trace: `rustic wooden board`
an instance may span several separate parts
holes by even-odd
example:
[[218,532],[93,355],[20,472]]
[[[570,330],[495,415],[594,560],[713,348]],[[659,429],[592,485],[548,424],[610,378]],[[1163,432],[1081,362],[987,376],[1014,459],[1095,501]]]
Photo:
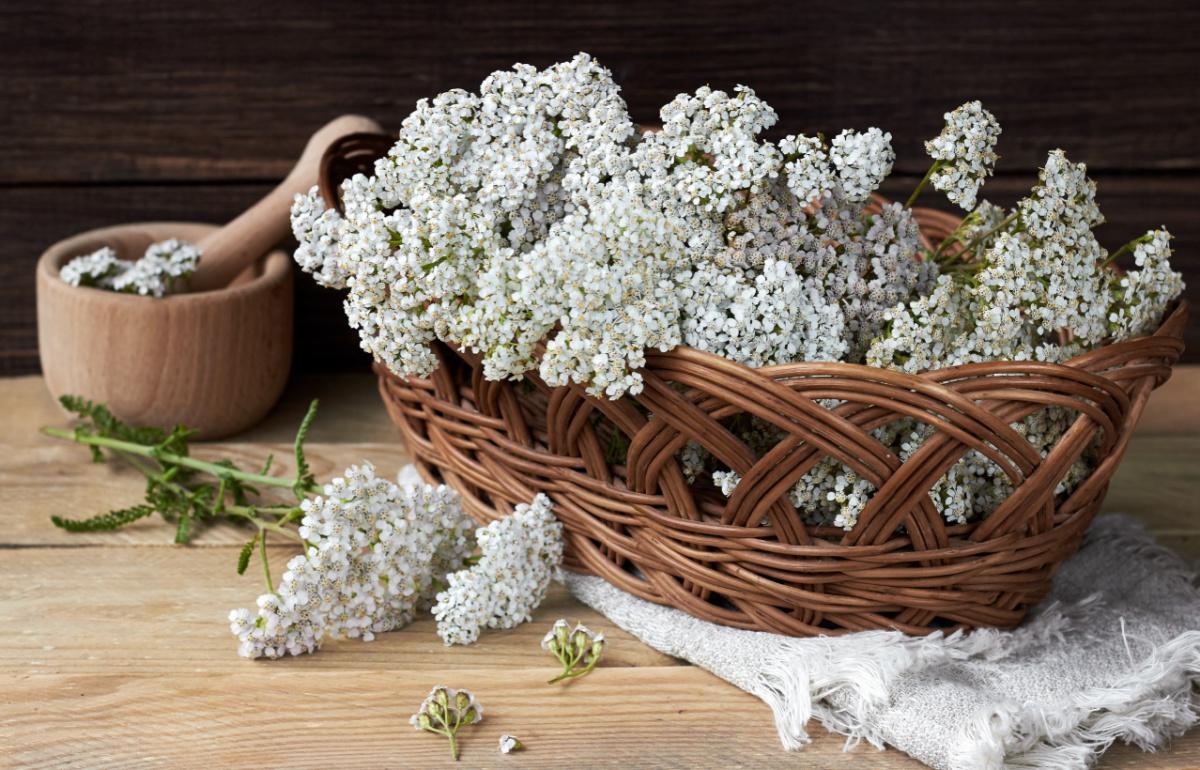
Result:
[[[127,547],[114,544],[73,548],[23,548],[10,551],[0,565],[0,607],[36,609],[36,618],[5,613],[5,628],[0,630],[0,672],[24,669],[29,673],[74,675],[95,673],[157,675],[249,672],[272,667],[269,662],[253,662],[236,657],[237,644],[225,620],[230,610],[250,606],[265,591],[263,573],[257,558],[245,575],[236,575],[237,548]],[[535,681],[544,682],[555,674],[556,659],[540,649],[541,638],[559,616],[596,627],[610,625],[602,616],[574,600],[563,587],[556,585],[532,622],[511,630],[489,633],[487,645],[445,647],[436,633],[434,620],[427,617],[369,643],[351,639],[328,642],[321,653],[280,661],[279,669],[303,672],[377,670],[390,668],[403,658],[403,669],[436,672],[452,669],[528,669],[536,671]],[[613,627],[614,635],[603,659],[607,667],[684,665]],[[272,575],[278,578],[295,549],[271,548]],[[86,617],[80,617],[80,601],[88,596]],[[159,526],[159,535],[170,535],[170,527]],[[86,623],[87,633],[79,633],[81,623]]]
[[[0,188],[0,232],[7,236],[0,243],[0,376],[38,372],[34,295],[34,265],[39,255],[52,243],[83,230],[126,221],[172,220],[225,221],[255,201],[269,188],[261,184],[216,184],[195,186],[133,185],[20,187]],[[1200,220],[1195,216],[1196,182],[1189,177],[1159,176],[1148,177],[1099,174],[1099,201],[1109,220],[1097,231],[1101,241],[1113,249],[1151,228],[1166,225],[1176,236],[1175,264],[1184,273],[1193,305],[1200,308]],[[294,359],[296,371],[311,372],[367,369],[369,357],[360,351],[356,334],[347,327],[342,307],[342,293],[317,287],[307,276],[297,275]],[[1007,206],[1017,200],[1033,182],[1037,164],[1024,167],[1025,176],[994,179],[984,188],[988,197]],[[1185,360],[1200,361],[1200,309],[1192,314]],[[906,177],[889,181],[885,191],[894,196],[907,196],[917,180]],[[937,205],[939,196],[933,192],[922,199],[922,204]]]
[[1200,170],[1200,95],[1191,85],[1200,79],[1200,7],[1190,2],[977,2],[966,4],[856,0],[825,6],[776,0],[733,8],[721,0],[638,3],[597,2],[563,7],[537,2],[373,2],[331,6],[315,2],[221,0],[189,7],[150,8],[135,0],[52,0],[35,4],[5,4],[0,11],[0,129],[7,143],[0,183],[107,181],[269,179],[283,175],[308,133],[337,113],[356,110],[395,126],[418,99],[455,87],[475,89],[486,74],[520,60],[543,66],[587,49],[613,70],[638,121],[652,121],[663,102],[706,83],[728,89],[741,82],[756,88],[778,111],[789,131],[816,132],[878,124],[895,133],[902,170],[920,173],[919,142],[939,129],[942,112],[975,97],[997,113],[1006,132],[999,151],[1012,166],[1029,167],[1059,143],[1100,169]]
[[[813,744],[799,754],[780,750],[768,710],[757,699],[699,669],[656,654],[556,588],[533,623],[511,631],[490,633],[473,647],[446,649],[428,619],[370,642],[336,641],[314,656],[255,663],[237,658],[223,618],[228,608],[249,601],[253,580],[228,576],[235,549],[100,548],[15,550],[0,563],[0,755],[13,768],[291,767],[646,768],[852,768],[886,770],[924,767],[902,754],[863,746],[843,754],[844,739],[812,724]],[[465,736],[462,765],[450,763],[442,739],[412,730],[406,719],[430,687],[440,683],[471,688],[486,706],[485,723]],[[555,668],[537,645],[544,628],[560,615],[583,621],[612,640],[601,668],[565,689],[545,685]],[[1098,767],[1186,769],[1200,763],[1200,733],[1178,739],[1169,752],[1151,755],[1116,746]],[[494,750],[498,735],[518,734],[531,750],[517,757],[503,757]]]
[[[734,768],[797,767],[894,769],[923,767],[899,752],[862,746],[843,754],[843,739],[813,724],[814,743],[799,755],[781,751],[765,705],[705,672],[652,651],[556,587],[531,623],[509,631],[488,633],[473,647],[444,648],[427,618],[370,642],[332,641],[318,654],[268,663],[238,659],[224,618],[230,608],[250,605],[263,586],[257,564],[241,578],[233,572],[239,532],[214,532],[209,547],[174,547],[169,526],[152,520],[125,536],[71,536],[47,526],[50,511],[69,509],[78,514],[129,501],[139,484],[129,473],[87,463],[83,449],[51,443],[35,427],[63,420],[37,377],[0,380],[0,495],[6,501],[0,551],[0,768],[290,767],[645,768],[708,767]],[[1152,528],[1178,527],[1165,541],[1199,556],[1193,467],[1200,454],[1200,422],[1172,405],[1190,400],[1197,370],[1190,370],[1152,406],[1150,425],[1175,415],[1176,435],[1145,433],[1135,440],[1109,498],[1144,517]],[[304,405],[314,393],[330,406],[312,431],[314,467],[321,476],[357,455],[372,456],[388,473],[405,459],[366,375],[296,382],[274,416],[234,443],[199,448],[256,457],[267,448],[284,448]],[[454,766],[441,739],[412,730],[406,719],[430,687],[440,683],[471,688],[486,705],[486,722],[465,737],[462,762]],[[554,663],[538,646],[542,633],[558,616],[578,620],[604,632],[612,643],[599,670],[564,689],[546,686]],[[1147,755],[1125,746],[1112,749],[1098,767],[1183,769],[1200,765],[1200,732],[1193,731],[1161,754]],[[494,747],[499,734],[517,733],[530,747],[523,755],[501,756]],[[292,551],[271,548],[276,575]]]

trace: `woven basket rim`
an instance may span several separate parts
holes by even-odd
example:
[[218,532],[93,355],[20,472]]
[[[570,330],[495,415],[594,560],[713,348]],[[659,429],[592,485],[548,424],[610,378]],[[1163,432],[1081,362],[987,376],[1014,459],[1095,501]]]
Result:
[[[914,373],[894,370],[863,363],[813,360],[792,362],[754,367],[705,350],[681,344],[666,351],[645,349],[646,362],[668,360],[672,358],[685,359],[726,368],[731,371],[742,370],[774,378],[840,376],[892,385],[941,383],[982,374],[996,374],[1037,371],[1049,374],[1064,374],[1090,370],[1089,364],[1099,362],[1117,352],[1143,346],[1146,340],[1159,339],[1168,346],[1182,351],[1184,344],[1179,337],[1190,313],[1190,302],[1183,298],[1173,301],[1157,329],[1150,334],[1117,342],[1106,343],[1062,362],[1037,361],[1028,359],[1005,359],[963,364],[924,370]],[[396,378],[428,382],[428,377],[397,374],[375,360],[371,367],[379,374],[387,373]],[[463,358],[476,361],[479,356],[453,343],[437,340]],[[580,387],[576,382],[565,387]],[[536,367],[523,374],[537,372]]]

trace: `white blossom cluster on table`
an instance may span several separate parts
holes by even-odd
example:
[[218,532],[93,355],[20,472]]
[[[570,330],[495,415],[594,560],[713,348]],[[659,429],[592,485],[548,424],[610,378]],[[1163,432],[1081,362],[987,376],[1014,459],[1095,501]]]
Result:
[[[478,530],[463,510],[458,494],[446,486],[431,486],[402,476],[398,483],[376,476],[370,464],[352,467],[324,487],[324,495],[304,501],[299,533],[306,550],[291,559],[277,589],[258,598],[256,611],[237,608],[228,617],[242,656],[275,658],[314,652],[326,637],[373,639],[376,634],[406,626],[417,614],[433,608],[438,620],[438,631],[447,644],[475,642],[481,628],[510,628],[527,620],[544,597],[563,555],[561,528],[546,497],[539,495],[531,505],[519,505],[513,515]],[[482,555],[472,556],[478,543]]]
[[[1102,343],[1150,334],[1184,286],[1171,267],[1169,234],[1156,229],[1110,255],[1091,232],[1102,220],[1085,167],[1051,151],[1034,189],[1009,212],[978,197],[993,169],[1001,127],[978,101],[947,112],[942,133],[925,144],[933,164],[907,203],[886,203],[873,196],[894,165],[891,135],[875,127],[833,136],[791,134],[773,142],[762,135],[777,123],[776,112],[747,87],[680,94],[660,110],[660,130],[637,130],[610,72],[585,53],[543,70],[522,64],[490,75],[475,93],[457,89],[417,103],[388,155],[341,186],[344,214],[326,206],[316,189],[297,197],[292,213],[297,262],[323,285],[348,289],[345,310],[365,349],[400,376],[426,376],[438,365],[429,343],[439,339],[480,355],[487,379],[519,378],[534,369],[550,386],[577,382],[598,398],[640,393],[645,351],[687,345],[754,367],[800,361],[845,361],[910,372],[980,361],[1015,359],[1060,362]],[[795,484],[791,498],[807,522],[851,529],[874,491],[872,485],[838,462],[826,459]],[[991,460],[972,450],[949,470],[930,495],[949,522],[962,523],[989,513],[1012,491],[1007,476]],[[960,226],[941,243],[925,246],[911,206],[928,185],[967,212]],[[1070,410],[1050,406],[1014,426],[1044,455],[1074,419]],[[695,444],[679,453],[686,474],[731,494],[739,479]],[[908,417],[877,429],[875,437],[905,459],[934,431],[930,425]],[[737,427],[747,444],[778,442],[781,430],[749,419]],[[1089,449],[1059,486],[1065,492],[1086,475],[1092,460]],[[1110,265],[1128,250],[1136,265],[1123,275]]]
[[477,561],[468,568],[448,574],[445,580],[447,587],[437,594],[432,612],[438,623],[438,632],[446,644],[472,644],[484,628],[507,629],[532,620],[532,613],[546,593],[555,570],[563,558],[562,526],[554,516],[551,503],[545,495],[539,493],[530,504],[519,504],[510,515],[477,530],[476,537],[480,553]]
[[106,246],[86,255],[75,257],[60,269],[60,279],[73,286],[86,286],[159,298],[171,292],[194,273],[201,256],[200,249],[179,239],[170,239],[149,245],[141,258],[132,261],[119,258],[115,250]]

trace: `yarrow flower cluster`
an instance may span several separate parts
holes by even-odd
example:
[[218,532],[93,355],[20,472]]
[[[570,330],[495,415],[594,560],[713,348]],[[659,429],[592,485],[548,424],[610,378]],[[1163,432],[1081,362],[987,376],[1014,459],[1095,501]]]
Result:
[[503,629],[512,628],[532,619],[532,611],[541,603],[563,555],[562,526],[554,516],[551,503],[545,495],[538,494],[532,504],[519,504],[511,514],[476,531],[480,554],[478,561],[468,568],[446,575],[448,587],[437,594],[432,611],[437,621],[438,633],[447,645],[474,643],[483,628]]
[[591,631],[581,624],[577,624],[572,628],[567,620],[559,618],[543,638],[541,646],[555,656],[564,668],[560,674],[549,681],[550,684],[587,675],[595,668],[603,652],[606,643],[603,634]]
[[1001,132],[1000,126],[992,114],[978,101],[971,101],[945,114],[946,126],[938,137],[926,142],[926,150],[935,161],[930,181],[936,189],[945,193],[948,199],[970,212],[975,207],[977,193],[985,178],[991,175],[997,158],[994,148]]
[[202,252],[197,247],[176,238],[151,244],[137,261],[121,260],[111,247],[103,247],[92,253],[74,258],[60,269],[60,279],[73,286],[86,286],[146,296],[161,297],[172,292],[177,285],[191,276],[198,264]]
[[314,652],[326,636],[371,639],[377,634],[407,625],[418,611],[431,605],[439,578],[461,567],[474,547],[473,524],[462,510],[457,493],[447,487],[421,485],[404,490],[389,480],[377,477],[370,465],[352,467],[325,487],[325,494],[304,502],[299,534],[306,543],[306,552],[291,558],[277,590],[259,597],[257,613],[241,608],[230,613],[231,630],[241,643],[238,654],[251,658],[295,655]]
[[1184,287],[1181,274],[1172,270],[1169,263],[1171,253],[1169,233],[1165,230],[1156,230],[1148,233],[1136,242],[1133,252],[1133,259],[1138,269],[1127,272],[1119,277],[1111,288],[1114,301],[1108,317],[1110,332],[1119,339],[1128,339],[1142,335],[1153,329],[1160,322],[1168,304],[1182,293]]
[[[661,130],[637,133],[610,73],[584,53],[573,60],[539,71],[524,64],[490,75],[476,94],[455,90],[425,101],[404,121],[397,143],[370,176],[356,176],[342,184],[343,215],[327,207],[315,190],[297,198],[292,213],[298,263],[324,285],[347,288],[346,313],[367,351],[400,375],[428,375],[437,364],[428,344],[438,338],[480,354],[488,379],[518,378],[535,368],[549,385],[580,383],[595,395],[611,398],[640,391],[644,351],[686,344],[753,364],[860,355],[867,339],[878,331],[882,310],[921,291],[934,269],[916,260],[919,236],[911,214],[897,205],[878,212],[866,202],[893,166],[890,135],[878,129],[842,132],[831,141],[794,135],[776,144],[760,138],[778,117],[751,89],[740,86],[731,93],[706,87],[678,96],[660,110]],[[759,319],[755,328],[735,329],[741,318]]]
[[376,476],[370,464],[352,467],[324,487],[324,495],[300,503],[303,514],[298,532],[306,551],[290,559],[278,589],[259,597],[256,612],[241,608],[230,613],[231,630],[240,642],[239,654],[251,658],[270,658],[314,652],[326,637],[373,639],[375,634],[401,628],[423,610],[432,610],[445,643],[473,644],[482,628],[510,628],[527,621],[543,599],[563,554],[562,527],[554,516],[549,498],[539,494],[531,504],[519,504],[511,515],[478,529],[464,511],[458,494],[446,486],[431,486],[419,481],[410,466],[402,469],[396,483]]
[[[1061,362],[1103,342],[1150,333],[1183,287],[1169,266],[1169,234],[1158,229],[1110,256],[1091,232],[1102,220],[1085,168],[1052,151],[1031,194],[1009,212],[979,198],[980,187],[993,172],[1000,126],[977,100],[946,113],[943,132],[925,144],[933,165],[907,203],[884,203],[874,195],[896,160],[889,134],[876,127],[833,136],[791,134],[774,143],[761,136],[779,120],[774,110],[745,85],[728,92],[705,87],[674,98],[660,110],[661,130],[636,131],[611,74],[587,55],[544,69],[521,65],[489,75],[476,94],[457,90],[420,102],[371,176],[349,178],[341,188],[344,215],[326,207],[315,190],[297,198],[292,214],[299,265],[325,285],[347,288],[346,313],[366,349],[400,376],[426,376],[438,365],[429,343],[439,339],[478,354],[487,379],[519,378],[534,370],[551,386],[579,384],[595,396],[613,399],[641,392],[645,350],[688,345],[754,368],[798,361],[839,360],[910,372],[997,359]],[[854,470],[827,458],[813,466],[792,488],[790,498],[809,523],[851,529],[869,504],[875,487]],[[1005,472],[979,452],[968,452],[930,492],[948,522],[963,523],[991,512],[1012,490]],[[928,184],[968,211],[957,230],[932,247],[923,239],[911,207]],[[934,416],[924,422],[911,417],[874,429],[875,437],[902,459],[913,455],[937,428]],[[709,480],[732,495],[739,475],[690,443],[678,455],[688,482]],[[1041,452],[1047,452],[1071,423],[1071,412],[1053,407],[1013,425]],[[751,420],[732,429],[749,446],[765,438],[762,456],[785,432]],[[1088,472],[1088,451],[1059,487],[1065,492]],[[1110,264],[1129,249],[1138,268],[1120,276]]]

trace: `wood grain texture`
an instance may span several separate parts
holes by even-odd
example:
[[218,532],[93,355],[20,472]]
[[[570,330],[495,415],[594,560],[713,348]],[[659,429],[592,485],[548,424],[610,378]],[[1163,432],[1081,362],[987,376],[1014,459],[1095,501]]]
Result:
[[546,0],[327,4],[276,0],[154,6],[135,0],[52,0],[34,4],[6,4],[0,12],[0,133],[8,142],[0,182],[274,179],[284,175],[309,132],[339,112],[357,111],[395,127],[418,99],[457,87],[474,90],[487,73],[522,60],[542,67],[587,49],[613,70],[637,121],[653,121],[659,107],[682,90],[750,84],[778,110],[785,130],[811,132],[881,124],[894,134],[903,172],[924,172],[920,142],[939,131],[943,111],[977,97],[998,115],[1006,131],[999,149],[1009,169],[1031,168],[1051,146],[1062,145],[1097,170],[1200,170],[1200,93],[1192,86],[1200,77],[1200,7],[1189,3],[987,1],[955,5],[905,0],[884,6],[865,0],[822,5],[778,0],[732,7],[722,0],[699,0],[686,5],[655,0],[634,5],[610,1],[564,6]]
[[[0,380],[0,495],[5,501],[0,539],[0,768],[376,767],[409,768],[780,768],[915,769],[923,766],[898,752],[862,746],[843,753],[844,740],[813,725],[814,744],[794,755],[780,750],[768,711],[757,699],[694,667],[655,653],[556,587],[531,623],[506,632],[489,632],[473,647],[444,648],[427,618],[370,642],[333,641],[316,655],[265,663],[238,659],[224,619],[229,609],[250,604],[262,585],[257,571],[238,578],[234,570],[239,532],[229,531],[206,547],[170,547],[171,527],[152,520],[125,536],[69,536],[47,526],[49,511],[78,515],[129,502],[141,486],[133,475],[110,466],[89,465],[83,449],[53,442],[35,431],[38,425],[62,420],[39,377]],[[258,458],[266,451],[283,449],[309,397],[319,396],[329,407],[313,427],[311,460],[321,478],[361,456],[372,457],[387,474],[406,459],[367,374],[307,379],[295,383],[272,416],[233,443],[200,446],[199,451]],[[1191,528],[1167,541],[1197,555],[1193,466],[1200,453],[1200,423],[1184,435],[1139,435],[1113,488],[1156,530],[1162,521]],[[486,721],[465,737],[461,764],[451,763],[444,740],[412,730],[406,720],[429,688],[438,683],[470,687],[486,706]],[[612,643],[599,670],[566,688],[547,687],[554,663],[537,645],[543,630],[557,617],[567,617],[603,631]],[[1158,755],[1116,746],[1097,767],[1179,770],[1200,765],[1200,732],[1192,732]],[[517,733],[530,748],[524,755],[501,756],[494,747],[501,733]],[[277,573],[291,551],[273,547],[271,560]],[[1164,391],[1172,402],[1191,393]]]
[[[33,675],[19,679],[0,672],[0,748],[11,768],[111,769],[229,767],[451,769],[571,768],[674,770],[681,768],[853,768],[857,770],[916,770],[925,766],[895,751],[880,752],[866,744],[844,754],[842,737],[816,729],[816,741],[801,753],[782,752],[773,726],[760,701],[693,667],[599,669],[568,689],[552,690],[544,681],[551,673],[546,667],[512,670],[460,668],[438,672],[409,670],[395,653],[386,668],[300,674],[291,667],[241,663],[242,671],[162,675]],[[484,722],[460,734],[462,762],[451,762],[446,739],[414,730],[407,721],[429,689],[446,678],[473,691],[485,706]],[[517,755],[501,755],[496,748],[500,734],[517,734],[529,749]],[[1194,752],[1188,744],[1161,767],[1180,768]]]

